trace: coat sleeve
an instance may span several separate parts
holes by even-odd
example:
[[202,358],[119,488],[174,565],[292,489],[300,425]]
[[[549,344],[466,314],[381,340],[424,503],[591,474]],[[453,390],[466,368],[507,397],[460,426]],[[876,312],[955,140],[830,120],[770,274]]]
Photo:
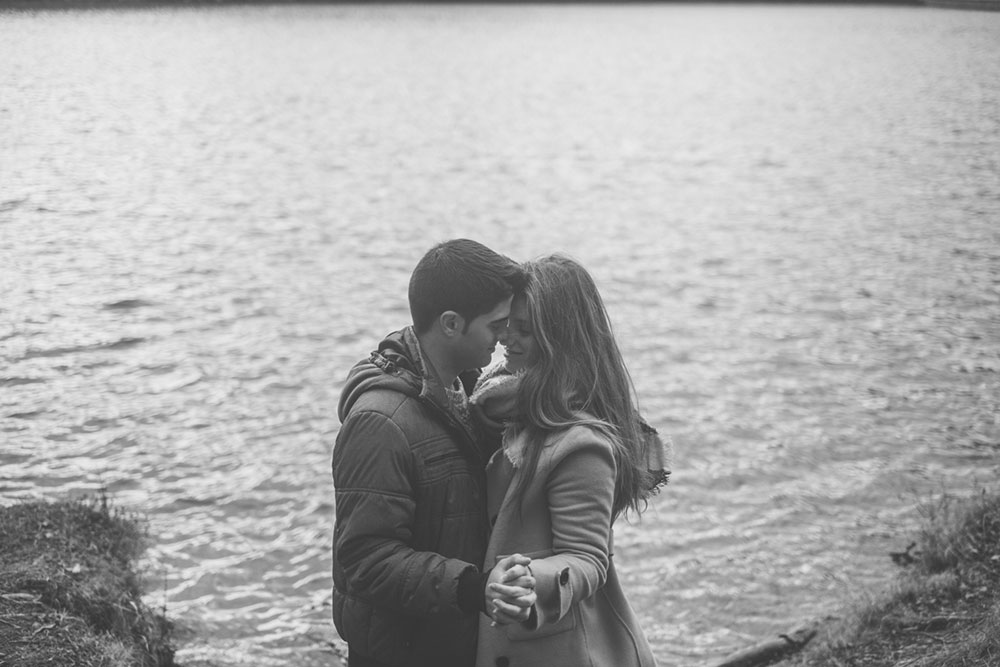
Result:
[[351,415],[342,426],[333,451],[332,467],[335,490],[334,579],[338,588],[377,605],[404,612],[416,614],[458,612],[458,581],[464,571],[477,569],[471,563],[411,548],[416,505],[412,478],[415,462],[404,435],[387,416],[374,412],[359,412]]
[[529,629],[557,622],[569,612],[573,604],[591,597],[605,583],[608,569],[616,467],[610,444],[596,436],[582,445],[575,447],[553,466],[547,480],[546,489],[553,535],[553,556],[531,561],[531,568],[536,580],[537,601],[534,614],[528,625]]

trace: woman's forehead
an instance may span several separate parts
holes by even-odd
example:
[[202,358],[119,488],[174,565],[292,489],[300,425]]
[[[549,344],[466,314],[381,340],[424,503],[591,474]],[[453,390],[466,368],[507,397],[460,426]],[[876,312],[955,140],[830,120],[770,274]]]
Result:
[[523,295],[516,295],[512,301],[510,311],[510,319],[515,320],[513,319],[525,320],[529,319],[529,316],[526,297]]

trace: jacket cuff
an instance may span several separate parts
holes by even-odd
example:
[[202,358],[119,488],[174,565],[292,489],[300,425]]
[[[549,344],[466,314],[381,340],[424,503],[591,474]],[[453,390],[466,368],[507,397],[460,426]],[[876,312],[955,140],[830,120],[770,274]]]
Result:
[[529,620],[528,630],[557,622],[569,612],[574,598],[574,588],[569,567],[562,558],[543,558],[532,562],[530,566],[535,577],[537,599],[532,616]]
[[458,579],[457,600],[460,610],[467,614],[486,613],[485,588],[489,573],[480,573],[477,568],[471,566],[462,571]]

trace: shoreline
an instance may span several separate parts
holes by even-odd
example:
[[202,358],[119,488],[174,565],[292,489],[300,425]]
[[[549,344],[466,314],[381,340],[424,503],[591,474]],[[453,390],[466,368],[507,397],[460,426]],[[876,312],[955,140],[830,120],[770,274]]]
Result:
[[137,518],[108,504],[105,496],[98,500],[26,501],[0,508],[0,600],[0,664],[24,667],[175,667],[170,639],[171,625],[162,613],[148,609],[142,601],[142,584],[135,565],[145,546],[145,529]]
[[923,518],[921,529],[904,550],[887,554],[900,569],[893,578],[877,591],[869,591],[834,615],[805,622],[796,629],[734,653],[714,667],[808,667],[817,666],[860,667],[877,664],[904,664],[916,667],[958,667],[963,665],[1000,664],[1000,491],[982,492],[966,497],[945,495],[920,507]]
[[[104,497],[97,500],[30,501],[0,507],[0,531],[6,536],[0,547],[0,663],[31,667],[52,666],[175,667],[170,624],[163,612],[148,609],[142,602],[142,586],[135,566],[147,540],[142,523],[134,516],[111,506]],[[923,657],[922,665],[976,664],[976,660],[1000,660],[1000,492],[983,491],[968,497],[945,495],[921,507],[924,520],[919,533],[903,551],[886,554],[900,567],[894,580],[833,616],[809,621],[793,631],[740,650],[715,667],[756,667],[771,663],[785,666],[886,664]]]

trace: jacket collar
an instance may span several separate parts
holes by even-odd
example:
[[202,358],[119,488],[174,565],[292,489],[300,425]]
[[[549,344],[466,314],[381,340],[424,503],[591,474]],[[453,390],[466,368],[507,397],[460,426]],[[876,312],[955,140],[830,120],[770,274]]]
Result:
[[[486,459],[480,448],[476,435],[465,422],[453,413],[444,385],[433,370],[432,365],[425,359],[415,332],[412,327],[407,327],[385,337],[367,359],[356,365],[350,373],[340,401],[339,414],[342,422],[359,395],[371,389],[391,389],[417,398],[440,414],[451,427],[461,433],[483,464]],[[460,377],[455,383],[453,389],[465,392],[465,384]]]

